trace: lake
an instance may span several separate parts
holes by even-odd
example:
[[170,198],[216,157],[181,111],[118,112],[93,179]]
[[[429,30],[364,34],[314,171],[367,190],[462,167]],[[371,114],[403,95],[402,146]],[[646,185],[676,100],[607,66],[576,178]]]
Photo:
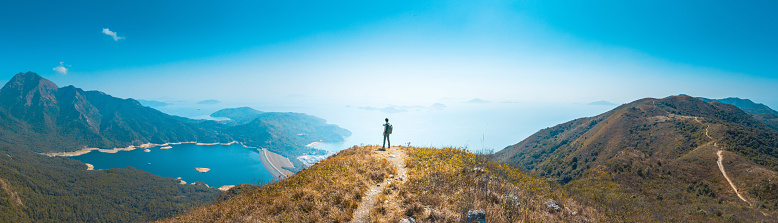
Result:
[[[83,155],[70,157],[77,160],[94,165],[94,169],[123,168],[129,166],[162,176],[175,178],[180,177],[188,183],[201,181],[212,187],[219,187],[225,185],[236,185],[245,183],[254,184],[264,184],[274,180],[273,176],[263,166],[257,150],[246,148],[238,144],[226,145],[209,145],[182,144],[178,145],[171,145],[173,149],[161,149],[157,147],[149,148],[151,152],[145,152],[143,148],[130,151],[122,151],[115,153],[105,153],[94,151]],[[210,168],[210,172],[202,173],[198,172],[195,168]]]

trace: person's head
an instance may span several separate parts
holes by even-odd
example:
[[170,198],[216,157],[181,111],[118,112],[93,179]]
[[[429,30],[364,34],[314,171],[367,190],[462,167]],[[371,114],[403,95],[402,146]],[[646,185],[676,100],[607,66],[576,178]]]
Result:
[[388,122],[388,118],[385,118],[385,121]]

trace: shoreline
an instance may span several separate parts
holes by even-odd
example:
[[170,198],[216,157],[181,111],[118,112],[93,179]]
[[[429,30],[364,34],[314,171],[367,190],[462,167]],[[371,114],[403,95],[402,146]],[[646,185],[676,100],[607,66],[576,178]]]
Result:
[[132,151],[136,149],[146,149],[154,147],[162,147],[159,149],[171,149],[170,145],[190,144],[203,145],[221,145],[228,146],[237,143],[241,144],[245,148],[255,149],[256,147],[247,146],[242,143],[235,141],[230,142],[226,143],[201,143],[193,141],[188,142],[179,142],[158,144],[152,143],[148,143],[142,144],[138,146],[132,145],[127,147],[110,149],[92,148],[87,147],[76,151],[68,152],[60,152],[38,153],[44,155],[51,157],[61,156],[62,157],[70,157],[83,155],[96,150],[103,153],[116,153],[122,151]]
[[[154,147],[160,147],[160,149],[172,149],[171,145],[192,144],[204,146],[217,145],[221,145],[228,146],[236,143],[240,144],[243,148],[255,149],[259,152],[260,160],[267,171],[276,179],[282,179],[295,174],[283,167],[294,168],[294,167],[289,158],[273,152],[271,152],[266,149],[249,146],[237,141],[233,141],[226,143],[201,143],[193,141],[189,142],[179,142],[158,144],[152,143],[145,143],[137,146],[133,145],[127,147],[110,149],[92,148],[87,147],[76,151],[68,152],[60,152],[38,153],[41,155],[45,155],[51,157],[61,156],[62,157],[72,157],[86,154],[96,150],[96,151],[104,153],[117,153],[121,151],[132,151],[138,149],[142,149],[147,150]],[[93,170],[94,167],[90,164],[86,164],[88,169]],[[317,143],[315,142],[308,145],[314,145]],[[185,182],[182,179],[181,182]]]
[[279,154],[274,153],[262,148],[263,149],[257,149],[259,153],[260,159],[263,165],[274,177],[274,178],[281,179],[285,178],[294,174],[294,173],[290,171],[282,168],[285,167],[289,167],[294,168],[293,164],[289,160],[287,157],[282,156]]

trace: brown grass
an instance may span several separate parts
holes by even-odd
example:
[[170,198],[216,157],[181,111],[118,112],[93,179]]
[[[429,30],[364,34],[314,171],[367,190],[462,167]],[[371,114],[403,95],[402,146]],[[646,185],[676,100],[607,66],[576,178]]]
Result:
[[[454,148],[418,148],[406,147],[406,165],[408,169],[408,179],[404,184],[389,185],[381,196],[372,214],[373,222],[395,222],[401,218],[412,217],[423,222],[464,222],[467,211],[473,209],[484,209],[488,222],[583,222],[588,221],[601,222],[605,219],[597,210],[581,205],[576,201],[567,197],[562,191],[554,189],[549,183],[530,176],[516,169],[487,160],[484,156]],[[557,201],[562,210],[557,211],[546,206],[549,198]],[[390,201],[386,203],[382,202],[385,198]]]
[[235,196],[225,201],[199,208],[181,216],[162,220],[159,222],[346,222],[350,220],[354,210],[360,202],[363,195],[369,186],[381,181],[393,172],[392,166],[384,159],[377,159],[370,155],[376,147],[352,147],[328,158],[309,168],[298,172],[290,177]]

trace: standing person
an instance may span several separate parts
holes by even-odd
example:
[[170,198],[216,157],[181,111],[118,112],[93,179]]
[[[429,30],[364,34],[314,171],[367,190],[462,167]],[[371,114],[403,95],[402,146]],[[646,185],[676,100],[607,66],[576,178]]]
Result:
[[385,150],[385,146],[387,145],[387,142],[390,148],[391,146],[389,136],[392,132],[393,128],[391,124],[389,123],[388,118],[385,118],[385,122],[387,122],[382,126],[384,126],[383,137],[383,144],[381,149],[382,151]]

